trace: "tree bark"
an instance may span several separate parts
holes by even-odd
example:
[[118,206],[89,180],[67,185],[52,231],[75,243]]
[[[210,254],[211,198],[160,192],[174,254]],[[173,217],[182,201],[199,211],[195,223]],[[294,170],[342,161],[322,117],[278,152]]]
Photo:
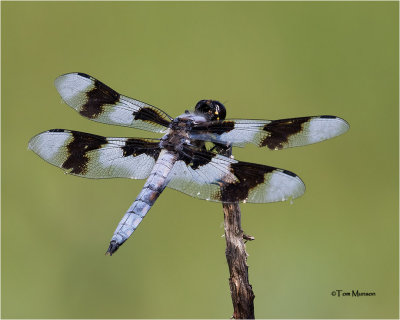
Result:
[[226,250],[225,252],[230,274],[229,282],[232,301],[234,310],[233,317],[235,319],[254,319],[254,300],[255,296],[253,292],[252,287],[249,282],[248,277],[247,253],[245,249],[244,239],[249,240],[254,240],[253,237],[245,235],[241,227],[241,211],[238,203],[223,203],[225,236],[226,242]]

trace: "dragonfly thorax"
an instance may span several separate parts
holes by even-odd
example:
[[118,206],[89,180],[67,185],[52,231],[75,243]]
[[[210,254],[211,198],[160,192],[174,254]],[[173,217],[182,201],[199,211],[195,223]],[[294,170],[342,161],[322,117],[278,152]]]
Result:
[[178,117],[174,119],[171,123],[167,132],[162,138],[160,143],[160,147],[166,149],[170,151],[175,151],[180,152],[183,148],[183,144],[190,144],[189,135],[190,130],[192,127],[194,122],[190,114],[186,114]]

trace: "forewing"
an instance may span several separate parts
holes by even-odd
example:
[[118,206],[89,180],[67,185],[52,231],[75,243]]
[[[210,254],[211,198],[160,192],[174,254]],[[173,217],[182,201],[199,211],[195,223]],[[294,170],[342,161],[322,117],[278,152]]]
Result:
[[55,85],[63,100],[83,116],[91,120],[108,124],[131,127],[154,132],[165,132],[169,125],[171,117],[161,110],[145,103],[122,95],[98,80],[84,73],[70,73],[58,77],[55,81]]
[[39,134],[33,137],[30,141],[28,147],[43,159],[51,164],[63,169],[66,173],[80,176],[88,178],[113,178],[117,177],[121,178],[144,179],[148,177],[160,152],[159,144],[159,140],[155,139],[131,138],[108,138],[87,133],[60,129],[54,129]]
[[191,132],[191,138],[201,140],[210,141],[223,144],[241,147],[249,143],[255,144],[260,147],[266,147],[272,150],[277,150],[290,147],[302,146],[319,142],[335,137],[346,132],[349,128],[348,122],[338,117],[332,116],[314,116],[312,117],[307,117],[284,119],[271,121],[267,120],[243,120],[243,119],[219,121],[195,125]]
[[214,201],[229,203],[238,202],[261,203],[283,201],[296,198],[302,195],[306,189],[300,178],[293,173],[289,171],[267,166],[239,161],[220,155],[209,152],[201,152],[185,147],[179,158],[174,165],[170,173],[168,187],[172,188],[197,198]]

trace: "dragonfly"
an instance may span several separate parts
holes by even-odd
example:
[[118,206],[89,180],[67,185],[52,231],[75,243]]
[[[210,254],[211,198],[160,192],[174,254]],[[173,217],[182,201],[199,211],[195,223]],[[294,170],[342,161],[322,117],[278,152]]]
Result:
[[174,119],[159,108],[120,94],[102,82],[84,73],[67,73],[55,79],[55,86],[64,102],[85,118],[102,123],[129,127],[164,134],[160,139],[148,138],[107,137],[88,133],[63,129],[53,129],[38,134],[29,141],[29,148],[47,162],[64,170],[65,173],[87,178],[116,178],[147,179],[142,190],[121,219],[112,237],[106,255],[112,255],[133,233],[166,187],[174,189],[196,198],[225,203],[267,203],[294,199],[305,193],[305,185],[297,175],[290,171],[260,164],[239,161],[230,156],[231,148],[254,144],[258,147],[275,150],[312,144],[335,137],[344,133],[349,129],[349,124],[341,118],[329,115],[301,117],[277,120],[226,119],[226,108],[222,103],[216,100],[205,99],[198,102],[192,111],[187,110]]

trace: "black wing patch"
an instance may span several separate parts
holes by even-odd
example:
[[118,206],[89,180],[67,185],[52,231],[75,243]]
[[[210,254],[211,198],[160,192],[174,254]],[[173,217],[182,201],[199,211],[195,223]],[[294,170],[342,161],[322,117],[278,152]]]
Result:
[[31,139],[28,147],[46,161],[54,165],[63,169],[66,173],[89,178],[113,178],[117,177],[121,178],[144,179],[148,177],[160,153],[159,140],[155,139],[133,138],[108,138],[101,136],[82,132],[59,129],[54,129],[39,134]]
[[241,119],[233,120],[218,121],[194,125],[191,131],[191,138],[234,146],[242,147],[248,143],[254,144],[260,147],[266,147],[272,150],[277,150],[290,147],[302,146],[319,142],[335,137],[346,132],[349,128],[348,122],[338,117],[332,116],[314,116],[308,117],[294,118],[270,121],[268,120],[245,120]]
[[55,81],[55,85],[63,100],[83,116],[91,120],[108,124],[132,127],[154,132],[165,132],[169,125],[172,118],[167,114],[161,110],[145,103],[122,95],[98,80],[84,73],[70,73],[58,77]]
[[298,176],[289,171],[267,166],[239,161],[217,154],[210,152],[197,151],[186,145],[175,163],[170,173],[168,187],[172,188],[197,198],[213,201],[229,203],[238,202],[261,203],[283,201],[296,198],[302,195],[305,190],[304,184]]

